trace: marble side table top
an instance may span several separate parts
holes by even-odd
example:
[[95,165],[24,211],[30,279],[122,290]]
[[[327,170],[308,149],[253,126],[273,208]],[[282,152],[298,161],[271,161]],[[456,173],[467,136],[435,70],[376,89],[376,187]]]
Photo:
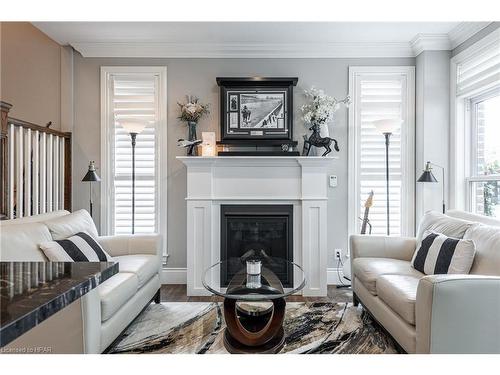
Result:
[[89,292],[118,272],[118,263],[112,262],[0,262],[0,290],[1,294],[0,307],[0,347],[4,346]]

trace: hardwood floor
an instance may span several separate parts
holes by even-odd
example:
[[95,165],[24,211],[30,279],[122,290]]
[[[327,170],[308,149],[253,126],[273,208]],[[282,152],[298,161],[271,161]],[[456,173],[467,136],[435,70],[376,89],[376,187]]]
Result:
[[[167,285],[162,285],[161,290],[161,302],[222,302],[224,298],[216,296],[197,297],[195,296],[187,297],[186,284],[171,284]],[[330,284],[328,287],[327,297],[303,297],[299,295],[288,296],[285,301],[289,302],[352,302],[352,293],[350,287],[345,287],[339,288]]]

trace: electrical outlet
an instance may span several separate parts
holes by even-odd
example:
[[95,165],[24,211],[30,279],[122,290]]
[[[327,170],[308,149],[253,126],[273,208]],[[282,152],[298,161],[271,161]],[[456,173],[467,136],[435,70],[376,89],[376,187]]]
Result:
[[338,180],[336,175],[330,175],[329,178],[329,186],[333,188],[333,187],[337,187],[338,183]]
[[342,250],[340,249],[336,249],[334,250],[335,252],[335,259],[341,259]]

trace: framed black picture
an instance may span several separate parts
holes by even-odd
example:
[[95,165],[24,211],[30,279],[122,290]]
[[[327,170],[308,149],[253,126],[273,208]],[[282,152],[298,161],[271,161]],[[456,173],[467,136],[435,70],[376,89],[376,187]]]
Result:
[[293,141],[293,87],[297,85],[298,78],[289,78],[285,77],[273,78],[253,77],[225,78],[217,77],[217,83],[220,87],[221,121],[221,141],[225,143],[255,145],[268,143]]

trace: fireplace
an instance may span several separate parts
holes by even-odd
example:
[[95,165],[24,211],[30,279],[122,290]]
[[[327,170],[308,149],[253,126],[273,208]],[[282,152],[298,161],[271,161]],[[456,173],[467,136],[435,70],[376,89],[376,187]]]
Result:
[[221,267],[221,286],[227,286],[231,279],[238,270],[241,264],[250,259],[261,259],[270,267],[279,278],[284,287],[293,287],[293,269],[280,262],[266,262],[267,257],[285,259],[293,262],[293,205],[283,205],[221,205],[221,261],[230,260],[225,267]]
[[[226,227],[225,219],[221,219],[222,205],[242,205],[244,214],[249,205],[266,205],[261,209],[270,210],[271,204],[276,205],[278,210],[290,213],[288,232],[289,239],[286,254],[290,260],[293,252],[293,261],[302,267],[306,276],[306,285],[302,291],[302,296],[327,296],[327,235],[329,226],[328,221],[328,176],[336,166],[338,157],[304,157],[300,156],[274,157],[259,156],[255,157],[192,157],[178,156],[177,159],[186,165],[187,211],[186,245],[187,255],[187,267],[186,272],[187,292],[188,296],[206,296],[212,294],[203,285],[205,271],[227,254],[227,243],[222,251],[222,227]],[[219,272],[212,272],[207,276],[213,284],[222,282]],[[286,204],[293,205],[293,228],[291,224],[291,208],[286,209]],[[288,275],[285,285],[292,284],[292,275]],[[293,278],[294,285],[299,280]],[[226,212],[233,217],[233,212]],[[224,231],[224,239],[228,237]]]

